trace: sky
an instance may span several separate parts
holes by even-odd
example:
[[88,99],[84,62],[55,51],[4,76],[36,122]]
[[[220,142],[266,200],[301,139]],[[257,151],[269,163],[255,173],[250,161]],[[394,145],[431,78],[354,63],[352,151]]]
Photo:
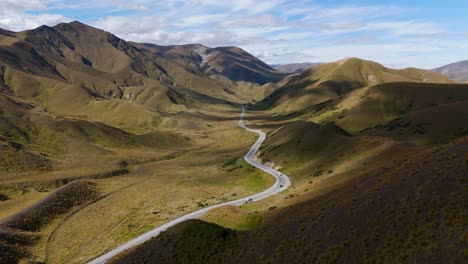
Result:
[[0,28],[19,31],[35,28],[43,24],[53,26],[62,22],[70,22],[76,20],[108,31],[126,40],[164,45],[199,43],[212,47],[221,46],[237,46],[242,48],[270,64],[281,64],[303,62],[330,62],[349,57],[357,57],[376,61],[393,68],[415,67],[428,69],[454,62],[468,59],[468,1],[464,0],[442,1],[424,0],[397,0],[393,1],[379,0],[342,1],[328,0],[169,0],[162,1],[146,0],[82,0],[78,1],[64,0],[2,0],[0,15]]

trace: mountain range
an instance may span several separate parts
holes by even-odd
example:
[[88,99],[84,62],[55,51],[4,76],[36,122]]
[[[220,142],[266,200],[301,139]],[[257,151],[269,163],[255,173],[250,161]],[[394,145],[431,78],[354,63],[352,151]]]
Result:
[[126,41],[109,32],[76,21],[18,32],[0,30],[0,263],[85,263],[152,229],[196,210],[261,192],[275,183],[273,177],[245,163],[243,157],[256,139],[254,135],[238,126],[241,105],[246,107],[246,126],[265,131],[266,138],[256,156],[257,160],[288,175],[293,185],[285,191],[260,201],[249,201],[240,207],[224,206],[212,210],[198,220],[185,221],[143,244],[115,257],[110,263],[326,263],[338,262],[427,263],[442,259],[452,263],[462,263],[466,258],[465,212],[468,133],[468,84],[463,84],[464,62],[431,71],[413,68],[391,69],[372,61],[349,58],[330,63],[278,65],[272,67],[239,47],[209,47],[199,44],[164,46]]

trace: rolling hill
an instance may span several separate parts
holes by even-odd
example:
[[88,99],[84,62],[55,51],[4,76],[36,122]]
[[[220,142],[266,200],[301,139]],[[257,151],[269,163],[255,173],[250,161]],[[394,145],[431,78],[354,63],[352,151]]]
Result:
[[453,144],[427,149],[403,161],[399,161],[351,180],[346,184],[339,184],[331,191],[307,198],[301,202],[283,208],[262,212],[263,223],[259,228],[248,231],[236,231],[213,224],[197,220],[187,221],[176,226],[159,236],[115,258],[110,262],[122,264],[139,262],[152,263],[284,263],[295,262],[299,263],[372,262],[382,263],[397,262],[408,262],[423,263],[442,259],[455,263],[463,263],[466,238],[463,228],[466,218],[465,207],[466,195],[466,175],[467,165],[463,157],[467,150],[467,137]]
[[[350,132],[354,132],[384,124],[395,119],[420,111],[438,111],[436,106],[455,104],[460,107],[459,111],[464,111],[462,105],[457,103],[468,100],[468,86],[461,84],[436,84],[410,83],[386,83],[364,88],[357,89],[335,100],[330,101],[318,112],[308,113],[312,116],[311,120],[317,122],[334,122],[339,126]],[[457,110],[453,109],[453,114],[458,115]]]
[[462,61],[454,63],[453,63],[434,69],[434,71],[438,72],[450,78],[455,81],[462,83],[468,81],[468,60],[464,60],[466,61]]
[[411,68],[400,70],[389,69],[377,63],[354,58],[350,58],[336,62],[324,64],[310,69],[291,79],[284,86],[277,90],[262,101],[262,105],[277,112],[294,112],[303,110],[315,105],[337,98],[356,89],[388,82],[414,82],[437,83],[451,83],[452,81],[440,74],[430,71]]

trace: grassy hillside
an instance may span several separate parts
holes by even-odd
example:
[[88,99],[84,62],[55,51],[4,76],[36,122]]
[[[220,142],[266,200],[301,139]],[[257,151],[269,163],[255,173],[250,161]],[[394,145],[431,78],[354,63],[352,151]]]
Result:
[[210,48],[200,45],[162,46],[127,42],[108,32],[77,22],[19,32],[0,30],[0,263],[85,263],[119,245],[171,220],[201,208],[258,193],[275,183],[273,177],[247,164],[242,158],[257,136],[238,126],[240,106],[249,104],[245,123],[268,133],[257,159],[290,175],[293,185],[284,192],[240,207],[221,207],[203,216],[202,221],[187,221],[113,261],[120,263],[160,262],[167,263],[237,263],[424,262],[442,258],[454,263],[466,259],[465,209],[468,131],[468,85],[454,83],[438,73],[411,68],[400,70],[388,69],[377,63],[353,58],[314,67],[302,73],[285,76],[243,50],[235,47]]
[[394,82],[413,82],[436,83],[452,83],[448,78],[435,72],[410,68],[402,70],[395,70],[386,68],[377,63],[354,58],[331,63],[320,65],[312,68],[289,80],[285,85],[263,100],[261,106],[272,109],[276,112],[291,112],[302,111],[314,105],[335,99],[352,91],[359,88],[385,83]]
[[77,22],[59,24],[54,27],[41,26],[35,29],[21,32],[5,32],[0,35],[0,70],[0,89],[10,94],[35,103],[58,115],[103,122],[110,125],[135,131],[156,128],[172,114],[188,110],[193,107],[202,107],[206,104],[222,104],[228,102],[239,103],[247,97],[237,94],[229,80],[219,80],[200,70],[194,70],[189,61],[181,63],[171,57],[163,56],[147,50],[139,48],[105,31]]
[[468,121],[464,118],[459,118],[468,115],[468,101],[445,104],[412,112],[389,122],[383,125],[364,130],[361,134],[383,136],[393,138],[396,140],[411,142],[417,144],[443,144],[468,134]]
[[[237,127],[239,112],[238,108],[216,107],[209,111],[195,111],[177,114],[178,126],[192,126],[186,120],[197,125],[188,129],[161,129],[143,134],[129,133],[101,123],[58,117],[33,104],[5,94],[3,104],[11,107],[2,109],[2,158],[0,178],[0,220],[0,232],[6,236],[0,238],[0,247],[5,248],[0,257],[52,263],[75,262],[85,262],[108,250],[156,226],[201,207],[249,195],[264,189],[272,183],[272,178],[246,165],[240,157],[254,140],[253,135]],[[43,219],[40,226],[32,231],[12,230],[11,220],[12,215],[23,215],[28,219],[38,214],[29,214],[29,209],[39,203],[51,208],[57,205],[52,197],[58,188],[67,186],[79,179],[90,183],[97,192],[95,199],[58,214],[38,218],[34,221]],[[24,162],[13,167],[10,159],[11,151],[4,151],[4,147],[15,148],[16,155],[33,155],[38,158],[35,166],[30,157],[24,158]],[[13,157],[15,162],[22,161],[17,157]],[[25,235],[29,239],[21,240]],[[177,189],[177,194],[171,191]]]
[[465,203],[466,199],[466,158],[468,139],[466,138],[445,146],[429,149],[403,162],[368,173],[335,190],[284,209],[278,209],[266,214],[269,218],[259,229],[251,231],[235,232],[206,223],[195,221],[187,222],[170,229],[164,234],[114,259],[112,263],[132,263],[136,260],[154,263],[181,263],[235,263],[259,262],[274,263],[301,262],[323,263],[340,262],[375,262],[379,263],[408,262],[423,263],[442,259],[454,263],[462,263],[466,256],[464,249],[466,242],[466,233],[463,229],[467,219]]
[[[383,124],[406,115],[413,112],[434,107],[468,100],[468,86],[464,85],[448,84],[397,83],[387,83],[379,85],[358,89],[336,100],[330,102],[322,109],[319,112],[311,114],[311,120],[318,122],[328,122],[333,121],[339,126],[348,131],[353,132]],[[458,115],[455,109],[454,115]]]

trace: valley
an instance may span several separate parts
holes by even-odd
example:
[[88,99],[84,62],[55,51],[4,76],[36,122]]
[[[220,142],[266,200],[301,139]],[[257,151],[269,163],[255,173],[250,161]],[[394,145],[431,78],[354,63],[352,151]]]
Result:
[[352,57],[329,63],[293,65],[294,70],[277,70],[239,47],[209,47],[199,44],[161,46],[149,43],[128,42],[106,31],[76,21],[17,32],[0,30],[0,263],[334,263],[338,262],[423,263],[436,259],[445,259],[451,263],[462,263],[466,258],[466,182],[468,164],[468,84],[461,84],[437,72],[414,68],[392,69],[372,61]]

